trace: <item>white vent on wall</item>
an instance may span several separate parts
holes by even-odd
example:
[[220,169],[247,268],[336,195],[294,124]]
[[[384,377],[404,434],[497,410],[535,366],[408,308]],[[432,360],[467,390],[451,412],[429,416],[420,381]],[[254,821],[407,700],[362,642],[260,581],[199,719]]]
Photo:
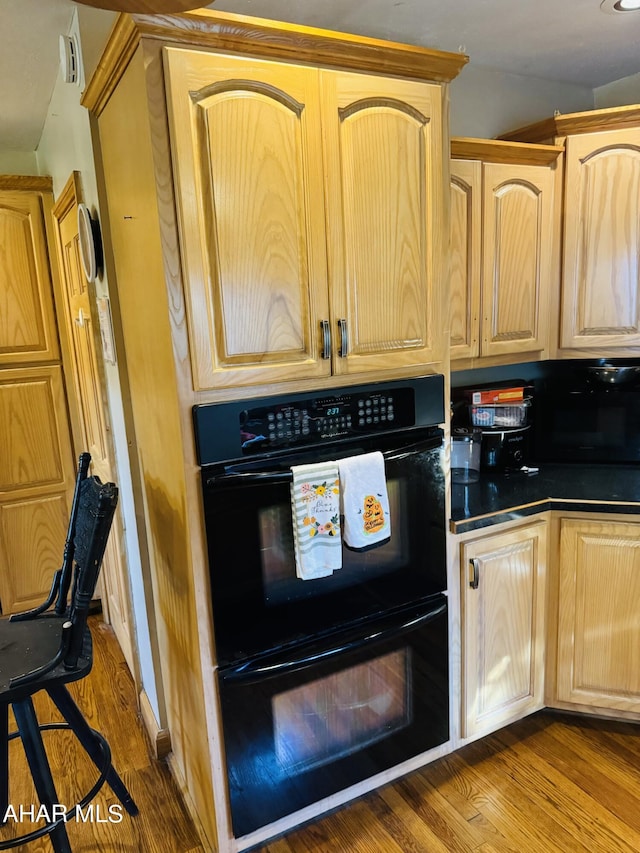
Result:
[[60,35],[59,40],[61,73],[63,81],[67,83],[74,83],[80,86],[80,56],[78,47],[78,43],[74,35]]

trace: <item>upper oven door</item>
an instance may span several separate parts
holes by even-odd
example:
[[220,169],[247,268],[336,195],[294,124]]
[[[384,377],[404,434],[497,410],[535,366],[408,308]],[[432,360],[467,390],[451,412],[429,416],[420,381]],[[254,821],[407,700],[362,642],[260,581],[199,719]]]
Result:
[[[253,464],[237,466],[215,476],[203,468],[204,506],[218,662],[224,664],[333,630],[342,625],[439,593],[446,589],[445,516],[441,429],[431,429],[427,435],[377,438],[375,447],[383,452],[390,508],[392,539],[364,553],[342,548],[342,568],[328,577],[303,581],[296,576],[290,490],[292,464],[321,461],[322,453],[317,451],[312,458],[295,456],[263,468]],[[348,455],[370,451],[372,447],[350,448]],[[330,458],[340,459],[334,448]]]

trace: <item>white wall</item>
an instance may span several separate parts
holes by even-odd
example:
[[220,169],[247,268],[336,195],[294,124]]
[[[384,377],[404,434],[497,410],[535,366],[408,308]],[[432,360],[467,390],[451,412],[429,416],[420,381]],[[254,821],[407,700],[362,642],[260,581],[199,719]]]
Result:
[[594,109],[593,90],[583,87],[500,72],[474,65],[472,60],[450,84],[450,98],[451,136],[492,138],[517,128],[549,117],[557,110],[564,113]]
[[32,152],[6,150],[0,152],[0,174],[15,175],[39,175],[36,153]]
[[[594,91],[595,107],[601,109],[632,104],[640,104],[640,73],[639,73],[598,88]],[[639,51],[639,62],[640,60],[640,49]]]
[[[49,175],[53,178],[54,199],[58,196],[73,171],[80,171],[83,200],[100,222],[99,204],[88,111],[80,105],[83,79],[80,85],[65,83],[59,72],[37,153],[38,174]],[[135,638],[138,651],[142,684],[160,726],[164,727],[158,688],[153,660],[147,608],[153,605],[145,600],[143,575],[140,560],[122,397],[117,365],[105,364],[108,397],[115,447],[121,510],[123,515],[132,598]],[[95,284],[98,297],[109,296],[109,287],[106,275],[101,275]],[[76,9],[70,31],[81,42]]]

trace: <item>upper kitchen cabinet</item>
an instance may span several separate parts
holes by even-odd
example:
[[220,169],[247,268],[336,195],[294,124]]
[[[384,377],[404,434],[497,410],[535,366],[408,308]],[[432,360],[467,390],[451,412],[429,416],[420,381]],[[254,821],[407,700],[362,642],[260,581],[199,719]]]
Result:
[[527,145],[489,140],[454,138],[451,143],[450,294],[451,317],[451,358],[458,366],[471,366],[479,356],[484,365],[522,361],[525,355],[532,359],[548,356],[550,330],[549,320],[552,292],[557,279],[557,266],[554,261],[557,244],[557,220],[554,210],[554,187],[561,148],[547,145]]
[[167,47],[165,57],[172,150],[194,385],[201,390],[398,369],[415,372],[443,358],[440,345],[441,227],[443,221],[442,96],[440,85]]
[[2,249],[0,264],[0,281],[2,285],[2,299],[0,313],[0,367],[31,363],[52,361],[59,357],[58,342],[46,240],[42,199],[40,193],[0,188],[0,245]]
[[637,227],[640,216],[640,105],[559,116],[512,133],[508,137],[529,140],[549,138],[565,143],[564,225],[560,346],[575,356],[575,350],[622,356],[640,344],[640,232]]

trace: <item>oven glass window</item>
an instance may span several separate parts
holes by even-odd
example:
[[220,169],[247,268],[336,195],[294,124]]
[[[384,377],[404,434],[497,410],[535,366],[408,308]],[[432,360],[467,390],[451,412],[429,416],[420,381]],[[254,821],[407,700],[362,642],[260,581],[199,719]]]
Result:
[[[313,589],[308,583],[297,579],[294,552],[291,518],[291,507],[289,502],[272,504],[258,509],[258,518],[261,568],[265,603],[269,605],[277,605],[307,597]],[[329,577],[322,579],[323,592],[337,590],[392,572],[405,564],[408,559],[407,513],[405,491],[407,482],[395,479],[387,481],[387,488],[391,520],[391,540],[367,552],[353,552],[343,547],[343,567]]]
[[367,745],[374,743],[409,725],[412,721],[410,648],[403,648],[300,686],[274,696],[272,700],[275,751],[276,759],[283,772],[298,772],[333,761]]

